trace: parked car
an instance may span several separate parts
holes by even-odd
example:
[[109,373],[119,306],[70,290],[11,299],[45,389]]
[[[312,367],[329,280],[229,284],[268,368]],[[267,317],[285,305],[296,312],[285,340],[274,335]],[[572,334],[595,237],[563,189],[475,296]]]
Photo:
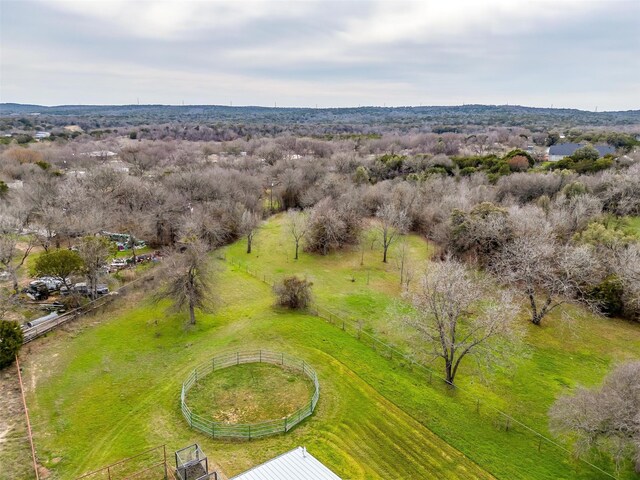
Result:
[[126,267],[127,263],[126,259],[122,258],[115,258],[110,264],[111,269],[118,270]]
[[50,292],[57,291],[63,286],[63,282],[61,278],[53,277],[41,277],[36,280],[42,282],[46,284]]
[[[79,294],[85,296],[90,296],[91,292],[89,287],[86,282],[77,283],[71,287],[71,292]],[[96,293],[100,296],[105,295],[109,293],[109,287],[105,284],[98,284],[96,287]],[[60,291],[63,296],[69,295],[70,293],[68,289],[63,286]]]

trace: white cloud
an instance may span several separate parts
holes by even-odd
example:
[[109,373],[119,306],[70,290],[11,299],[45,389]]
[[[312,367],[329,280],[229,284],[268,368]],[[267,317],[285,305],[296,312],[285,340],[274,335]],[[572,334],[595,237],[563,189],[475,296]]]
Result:
[[208,30],[237,28],[244,24],[263,19],[267,21],[275,17],[292,17],[304,14],[311,2],[290,2],[278,1],[274,3],[267,0],[129,0],[49,0],[45,3],[63,13],[69,13],[94,22],[104,22],[133,37],[169,40],[194,38],[200,31]]

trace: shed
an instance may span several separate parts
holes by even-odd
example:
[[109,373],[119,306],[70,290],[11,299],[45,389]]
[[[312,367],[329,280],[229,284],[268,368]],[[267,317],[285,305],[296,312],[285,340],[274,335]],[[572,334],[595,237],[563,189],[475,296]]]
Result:
[[297,447],[297,448],[272,459],[241,474],[229,480],[342,480],[337,475],[306,451],[306,447]]

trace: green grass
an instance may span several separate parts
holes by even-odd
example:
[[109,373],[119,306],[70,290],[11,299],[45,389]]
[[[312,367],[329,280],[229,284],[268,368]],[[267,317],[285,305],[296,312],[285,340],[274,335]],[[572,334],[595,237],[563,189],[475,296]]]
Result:
[[314,392],[313,382],[303,374],[292,369],[268,364],[246,364],[228,368],[214,372],[199,380],[188,392],[186,401],[192,412],[212,421],[232,424],[253,423],[284,418],[308,403]]
[[[59,478],[73,478],[81,473],[127,456],[148,446],[164,443],[172,450],[197,441],[228,475],[233,475],[298,445],[305,445],[316,456],[347,478],[381,478],[394,471],[397,478],[492,478],[486,472],[388,399],[367,377],[372,377],[378,385],[398,388],[394,377],[406,385],[419,385],[406,370],[395,367],[356,340],[315,317],[274,310],[269,288],[242,273],[227,271],[220,274],[219,285],[222,304],[215,314],[202,315],[194,328],[185,329],[183,317],[166,316],[162,307],[149,302],[120,315],[104,315],[105,322],[72,335],[59,332],[46,339],[25,360],[26,378],[36,387],[30,391],[29,398],[39,455]],[[191,369],[217,351],[231,348],[264,348],[287,351],[308,362],[318,373],[321,386],[320,401],[313,416],[287,434],[246,443],[214,441],[189,429],[179,411],[179,387]]]
[[[235,266],[222,271],[218,278],[219,306],[213,314],[201,315],[195,328],[185,328],[184,316],[167,316],[162,306],[145,300],[137,306],[83,321],[84,328],[75,333],[56,332],[25,354],[25,375],[29,389],[29,401],[39,455],[57,478],[70,478],[162,442],[173,450],[197,441],[227,475],[235,474],[301,444],[345,478],[429,478],[600,479],[603,475],[572,459],[571,455],[545,443],[518,425],[505,430],[505,421],[490,408],[500,407],[545,433],[548,407],[558,395],[578,384],[596,385],[616,362],[640,356],[640,332],[637,325],[596,317],[575,306],[556,313],[540,328],[528,326],[528,353],[491,373],[467,362],[458,377],[463,391],[453,391],[399,361],[386,359],[350,335],[316,317],[274,309],[270,288]],[[218,351],[238,348],[282,350],[308,361],[318,373],[321,386],[320,400],[315,414],[288,434],[244,443],[216,441],[188,429],[179,411],[179,387],[192,368]],[[290,243],[280,235],[279,217],[267,223],[257,236],[253,255],[247,257],[242,241],[226,249],[226,256],[244,260],[266,277],[296,272],[312,278],[317,302],[364,320],[369,329],[407,349],[414,340],[390,318],[403,307],[396,264],[383,265],[379,250],[367,250],[362,267],[358,250],[320,257],[304,254],[294,263]],[[432,247],[413,235],[409,239],[414,268],[419,272]],[[601,466],[612,468],[604,459],[595,459]],[[477,413],[475,395],[483,397]],[[621,478],[635,478],[627,468]]]

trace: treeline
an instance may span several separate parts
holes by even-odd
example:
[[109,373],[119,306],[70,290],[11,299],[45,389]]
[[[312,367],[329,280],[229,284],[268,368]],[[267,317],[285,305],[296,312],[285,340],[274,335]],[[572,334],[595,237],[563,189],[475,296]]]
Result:
[[[365,219],[390,220],[399,215],[403,217],[403,231],[414,231],[436,242],[442,249],[495,273],[497,278],[522,287],[522,293],[530,299],[532,320],[537,324],[559,300],[574,299],[609,314],[638,319],[638,240],[619,228],[619,216],[640,216],[640,163],[636,152],[607,170],[589,174],[567,170],[531,172],[534,157],[518,149],[502,155],[455,155],[471,149],[456,133],[327,140],[286,136],[274,138],[214,143],[147,141],[122,144],[74,142],[5,148],[0,157],[1,225],[3,238],[14,247],[24,234],[47,250],[71,246],[79,239],[106,230],[127,233],[156,247],[175,247],[186,239],[197,237],[211,250],[245,236],[250,239],[259,219],[273,212],[294,209],[308,212],[302,248],[321,254],[358,243]],[[117,150],[119,159],[84,154],[93,148]],[[502,140],[508,143],[521,137],[506,135]],[[420,150],[451,152],[410,154]],[[524,271],[532,277],[513,277]],[[523,263],[535,258],[533,266]]]

